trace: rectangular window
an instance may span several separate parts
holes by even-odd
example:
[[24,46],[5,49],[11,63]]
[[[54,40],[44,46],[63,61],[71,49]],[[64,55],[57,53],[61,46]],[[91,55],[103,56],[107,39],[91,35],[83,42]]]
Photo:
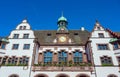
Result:
[[8,64],[12,64],[16,65],[18,60],[18,58],[14,56],[12,58],[11,56],[8,60]]
[[23,37],[24,39],[28,39],[29,38],[29,34],[24,34]]
[[23,29],[26,29],[26,26],[23,26]]
[[6,45],[7,44],[1,44],[1,49],[5,49]]
[[2,64],[3,65],[5,65],[8,57],[3,57]]
[[52,62],[52,52],[48,51],[44,52],[44,63],[47,64],[51,64]]
[[109,48],[108,49],[108,44],[98,44],[98,50],[108,50]]
[[73,53],[74,58],[74,62],[75,64],[79,63],[83,61],[82,58],[82,52],[77,51]]
[[22,30],[22,26],[20,26],[19,29]]
[[102,65],[105,66],[103,65],[107,66],[106,65],[110,66],[108,65],[113,65],[111,57],[103,56],[104,57],[100,57]]
[[16,39],[20,38],[19,37],[19,34],[14,34],[13,38]]
[[67,62],[67,52],[65,52],[64,50],[58,53],[59,64],[63,64],[62,63],[66,64]]
[[118,63],[120,66],[120,56],[117,57]]
[[19,48],[19,44],[13,44],[12,50],[13,49],[18,49]]
[[28,65],[29,59],[29,57],[23,56],[25,57],[21,57],[19,60],[19,64],[26,65]]
[[104,34],[102,33],[98,33],[99,38],[104,38]]
[[0,64],[2,60],[2,57],[0,57]]
[[30,49],[30,44],[24,44],[23,50],[24,49]]
[[117,43],[115,43],[113,44],[114,50],[119,49],[119,44]]

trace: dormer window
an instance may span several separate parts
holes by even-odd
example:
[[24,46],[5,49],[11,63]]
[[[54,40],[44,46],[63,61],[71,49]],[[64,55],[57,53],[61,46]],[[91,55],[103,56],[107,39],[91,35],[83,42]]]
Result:
[[98,33],[99,38],[104,38],[104,34],[102,33]]
[[24,31],[26,28],[26,26],[23,26]]
[[78,35],[78,33],[74,33],[74,35]]
[[22,26],[20,26],[19,29],[22,30]]
[[48,33],[47,36],[51,36],[51,33]]
[[97,30],[100,30],[100,27],[97,27]]

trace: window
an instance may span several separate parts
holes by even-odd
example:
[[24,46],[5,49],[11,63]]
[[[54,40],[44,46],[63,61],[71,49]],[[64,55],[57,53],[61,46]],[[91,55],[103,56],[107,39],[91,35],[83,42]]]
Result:
[[108,49],[108,44],[98,44],[98,50],[108,50],[109,48]]
[[14,34],[13,38],[16,39],[20,38],[19,37],[19,34]]
[[67,52],[65,52],[64,50],[58,53],[59,64],[63,63],[63,62],[67,63]]
[[20,26],[19,28],[21,31],[22,27],[22,26]]
[[100,30],[100,27],[97,27],[97,30]]
[[117,58],[119,65],[120,63],[120,56],[118,56]]
[[73,51],[74,63],[78,63],[82,62],[83,58],[82,60],[82,52],[80,52],[77,50],[78,51],[74,52]]
[[8,76],[11,77],[20,77],[17,75],[10,75],[12,76]]
[[30,49],[30,44],[24,44],[23,50],[24,49]]
[[47,36],[51,36],[50,32],[49,34],[48,32]]
[[112,61],[111,57],[103,56],[104,57],[100,57],[102,65],[113,65],[112,62]]
[[12,50],[13,49],[18,49],[19,45],[20,44],[13,44]]
[[3,57],[2,64],[3,65],[7,64],[6,63],[6,61],[8,57]]
[[29,38],[29,34],[24,34],[23,37],[24,39],[28,39]]
[[5,49],[6,45],[7,44],[1,44],[1,49]]
[[26,26],[23,26],[23,29],[26,29]]
[[102,33],[98,33],[99,38],[104,38],[104,34]]
[[74,35],[78,35],[78,33],[74,33]]
[[117,43],[115,43],[113,44],[114,50],[119,49],[119,44]]
[[19,59],[19,64],[21,64],[28,65],[29,59],[29,57],[24,56]]
[[46,51],[48,52],[44,52],[44,62],[45,64],[52,63],[52,52],[50,51]]
[[118,77],[116,75],[112,74],[107,77]]
[[15,64],[16,66],[18,58],[14,56],[12,58],[11,56],[8,60],[8,64]]
[[0,64],[2,60],[2,57],[0,57]]

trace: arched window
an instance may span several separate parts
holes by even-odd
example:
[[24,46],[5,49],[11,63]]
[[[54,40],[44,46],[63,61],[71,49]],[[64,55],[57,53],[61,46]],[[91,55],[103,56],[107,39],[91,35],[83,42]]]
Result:
[[39,74],[35,76],[33,77],[49,77],[45,74]]
[[45,64],[52,63],[52,56],[53,56],[52,52],[48,50],[49,51],[44,52],[44,62]]
[[67,63],[67,52],[66,52],[63,50],[59,52],[58,55],[59,64],[64,63],[62,62]]
[[61,73],[62,74],[59,74],[55,77],[69,77],[69,75]]
[[74,62],[75,63],[79,63],[83,61],[82,54],[82,52],[79,52],[77,49],[75,53],[74,51],[73,54],[74,60],[73,58]]
[[20,77],[18,75],[14,74],[13,74],[8,77]]
[[85,74],[79,74],[75,77],[91,77]]
[[119,77],[113,74],[111,74],[107,76],[110,77]]

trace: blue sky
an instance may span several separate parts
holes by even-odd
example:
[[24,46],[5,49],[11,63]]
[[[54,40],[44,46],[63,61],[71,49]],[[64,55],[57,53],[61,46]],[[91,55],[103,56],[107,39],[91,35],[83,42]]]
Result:
[[68,19],[68,29],[80,29],[82,26],[89,31],[90,31],[93,29],[95,22],[96,18],[105,28],[109,28],[113,31],[120,32],[120,0],[11,0],[1,0],[0,3],[0,32],[0,36],[8,36],[12,30],[14,30],[19,23],[25,18],[27,18],[33,30],[56,30],[58,26],[57,25],[57,21],[60,16],[62,11],[64,12],[64,16]]

